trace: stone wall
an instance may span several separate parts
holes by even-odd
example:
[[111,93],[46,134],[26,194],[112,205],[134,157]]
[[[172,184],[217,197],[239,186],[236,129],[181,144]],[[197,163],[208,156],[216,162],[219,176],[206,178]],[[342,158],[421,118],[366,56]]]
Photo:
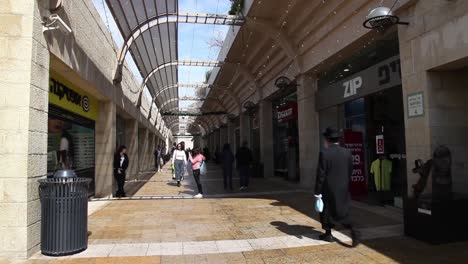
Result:
[[468,193],[468,114],[468,91],[467,87],[468,79],[468,69],[448,72],[434,72],[430,73],[431,89],[431,96],[429,99],[429,111],[430,119],[429,123],[431,134],[431,150],[433,151],[437,146],[444,145],[448,147],[451,151],[452,157],[452,168],[453,190],[458,193]]
[[[78,86],[100,100],[101,112],[96,124],[96,196],[109,196],[112,192],[112,157],[115,150],[115,117],[117,108],[121,109],[141,126],[151,133],[153,140],[156,134],[162,138],[162,126],[157,130],[154,125],[156,115],[148,121],[144,112],[134,106],[136,99],[136,92],[140,85],[126,65],[124,69],[122,85],[115,87],[112,82],[113,72],[116,66],[118,50],[95,8],[91,0],[75,1],[64,1],[64,8],[57,11],[61,18],[72,28],[73,33],[67,34],[59,30],[42,31],[42,19],[50,15],[42,0],[2,0],[0,6],[0,144],[3,148],[1,153],[0,198],[0,257],[19,258],[26,258],[39,249],[40,241],[40,204],[38,194],[38,179],[45,177],[47,168],[47,135],[49,70],[54,69],[65,77],[77,82]],[[135,174],[135,167],[130,170]]]
[[[452,138],[453,134],[449,128],[458,129],[463,129],[463,119],[458,120],[456,116],[464,117],[458,114],[463,111],[458,100],[465,97],[464,92],[457,83],[461,84],[460,73],[432,73],[436,71],[451,71],[461,68],[468,57],[468,33],[466,29],[468,25],[468,1],[437,1],[417,1],[411,6],[401,12],[401,16],[406,18],[410,22],[410,26],[399,26],[400,53],[403,88],[403,96],[405,107],[405,119],[408,189],[409,194],[412,186],[417,180],[418,176],[412,173],[413,161],[419,158],[426,160],[431,157],[434,147],[438,144],[447,144],[452,145],[453,142],[461,143],[461,138]],[[415,118],[407,118],[407,95],[416,92],[424,92],[424,116]],[[457,160],[453,165],[457,167],[463,167],[465,154],[457,151]],[[447,76],[459,76],[451,82]],[[453,112],[455,116],[449,117]]]
[[0,123],[0,144],[2,148],[0,155],[2,160],[0,167],[2,174],[0,178],[0,209],[2,213],[0,217],[0,258],[5,256],[23,258],[29,253],[37,250],[39,244],[40,220],[40,204],[38,198],[38,180],[46,175],[47,145],[48,76],[49,60],[45,42],[41,34],[40,19],[35,1],[23,0],[19,1],[7,0],[1,2],[0,7]]

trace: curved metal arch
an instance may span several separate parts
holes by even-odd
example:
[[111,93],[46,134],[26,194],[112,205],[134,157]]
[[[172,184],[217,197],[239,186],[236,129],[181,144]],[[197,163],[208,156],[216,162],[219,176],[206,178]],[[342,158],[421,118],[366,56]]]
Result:
[[209,127],[203,119],[197,119],[195,122],[195,124],[200,124],[200,126],[202,126],[205,131],[205,134],[207,134],[209,130]]
[[[188,13],[182,14],[172,12],[162,14],[149,18],[132,30],[124,41],[124,44],[119,53],[117,69],[114,75],[114,82],[119,84],[122,80],[122,73],[123,63],[130,47],[135,41],[139,37],[148,30],[154,27],[169,23],[190,23],[213,24],[229,24],[239,26],[245,23],[245,18],[241,16],[233,15],[202,14],[192,14]],[[200,18],[205,18],[199,20]]]
[[[136,103],[136,107],[140,107],[144,88],[151,77],[159,71],[167,67],[174,66],[198,66],[197,61],[172,61],[159,65],[148,74],[145,78],[140,86],[138,93],[138,98]],[[175,88],[181,86],[180,84],[175,84],[173,85],[167,86],[162,89],[164,90],[160,90],[156,93],[155,97],[157,97],[163,92],[168,89]],[[219,67],[221,62],[209,62],[214,65],[218,65],[212,67]],[[207,89],[211,86],[207,85]],[[188,84],[186,85],[190,85],[192,84]],[[155,100],[153,97],[153,101]]]
[[[205,101],[211,100],[216,102],[220,107],[221,105],[222,110],[224,110],[225,112],[226,108],[224,104],[223,104],[219,98],[218,98],[209,97],[205,98]],[[179,98],[174,98],[169,100],[168,100],[163,103],[159,109],[161,110],[159,111],[163,111],[165,106],[173,102],[180,100]]]
[[173,130],[174,126],[178,125],[179,124],[175,123],[173,124],[169,126],[168,126],[171,131],[174,132]]

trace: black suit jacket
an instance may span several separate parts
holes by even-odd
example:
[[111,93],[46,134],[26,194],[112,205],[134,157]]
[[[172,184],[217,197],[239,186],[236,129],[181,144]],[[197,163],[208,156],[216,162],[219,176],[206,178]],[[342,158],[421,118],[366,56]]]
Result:
[[348,216],[350,203],[349,182],[353,169],[352,160],[352,156],[349,150],[338,145],[334,144],[328,148],[322,151],[319,156],[319,163],[317,168],[317,172],[315,190],[315,194],[322,194],[324,203],[328,208],[335,219],[341,219]]
[[120,166],[120,153],[116,153],[114,156],[113,166],[115,174],[116,172],[117,174],[118,169],[121,169],[123,175],[128,167],[129,163],[129,159],[127,155],[128,154],[124,154],[124,161],[122,164],[122,166]]

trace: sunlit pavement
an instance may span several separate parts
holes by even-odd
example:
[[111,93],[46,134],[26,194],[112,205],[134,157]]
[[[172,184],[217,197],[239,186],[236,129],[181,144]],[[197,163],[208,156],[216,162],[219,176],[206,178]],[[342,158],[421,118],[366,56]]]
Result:
[[402,236],[403,230],[401,213],[395,210],[354,203],[352,216],[357,228],[361,230],[363,241],[361,245],[355,248],[349,248],[350,239],[347,233],[335,232],[338,243],[329,243],[318,240],[318,234],[322,232],[317,214],[313,210],[313,202],[311,193],[300,189],[297,185],[277,178],[269,179],[252,178],[250,188],[246,191],[238,191],[238,178],[234,178],[234,191],[224,191],[221,171],[215,164],[210,164],[209,171],[202,181],[205,192],[205,199],[194,199],[196,187],[191,176],[187,176],[180,188],[171,180],[171,172],[167,169],[148,177],[142,176],[140,181],[127,183],[127,191],[131,196],[125,199],[91,200],[90,205],[89,230],[93,232],[89,239],[89,246],[86,251],[72,256],[57,258],[51,258],[37,254],[26,263],[297,263],[465,263],[468,258],[468,243],[449,244],[440,246],[433,246]]

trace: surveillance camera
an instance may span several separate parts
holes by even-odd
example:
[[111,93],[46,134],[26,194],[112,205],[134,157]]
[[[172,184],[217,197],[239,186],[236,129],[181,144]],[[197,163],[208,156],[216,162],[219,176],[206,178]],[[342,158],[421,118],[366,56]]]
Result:
[[55,14],[51,14],[49,17],[49,20],[52,21],[51,24],[58,24],[57,26],[62,32],[67,33],[72,33],[72,29],[65,23],[59,15]]

